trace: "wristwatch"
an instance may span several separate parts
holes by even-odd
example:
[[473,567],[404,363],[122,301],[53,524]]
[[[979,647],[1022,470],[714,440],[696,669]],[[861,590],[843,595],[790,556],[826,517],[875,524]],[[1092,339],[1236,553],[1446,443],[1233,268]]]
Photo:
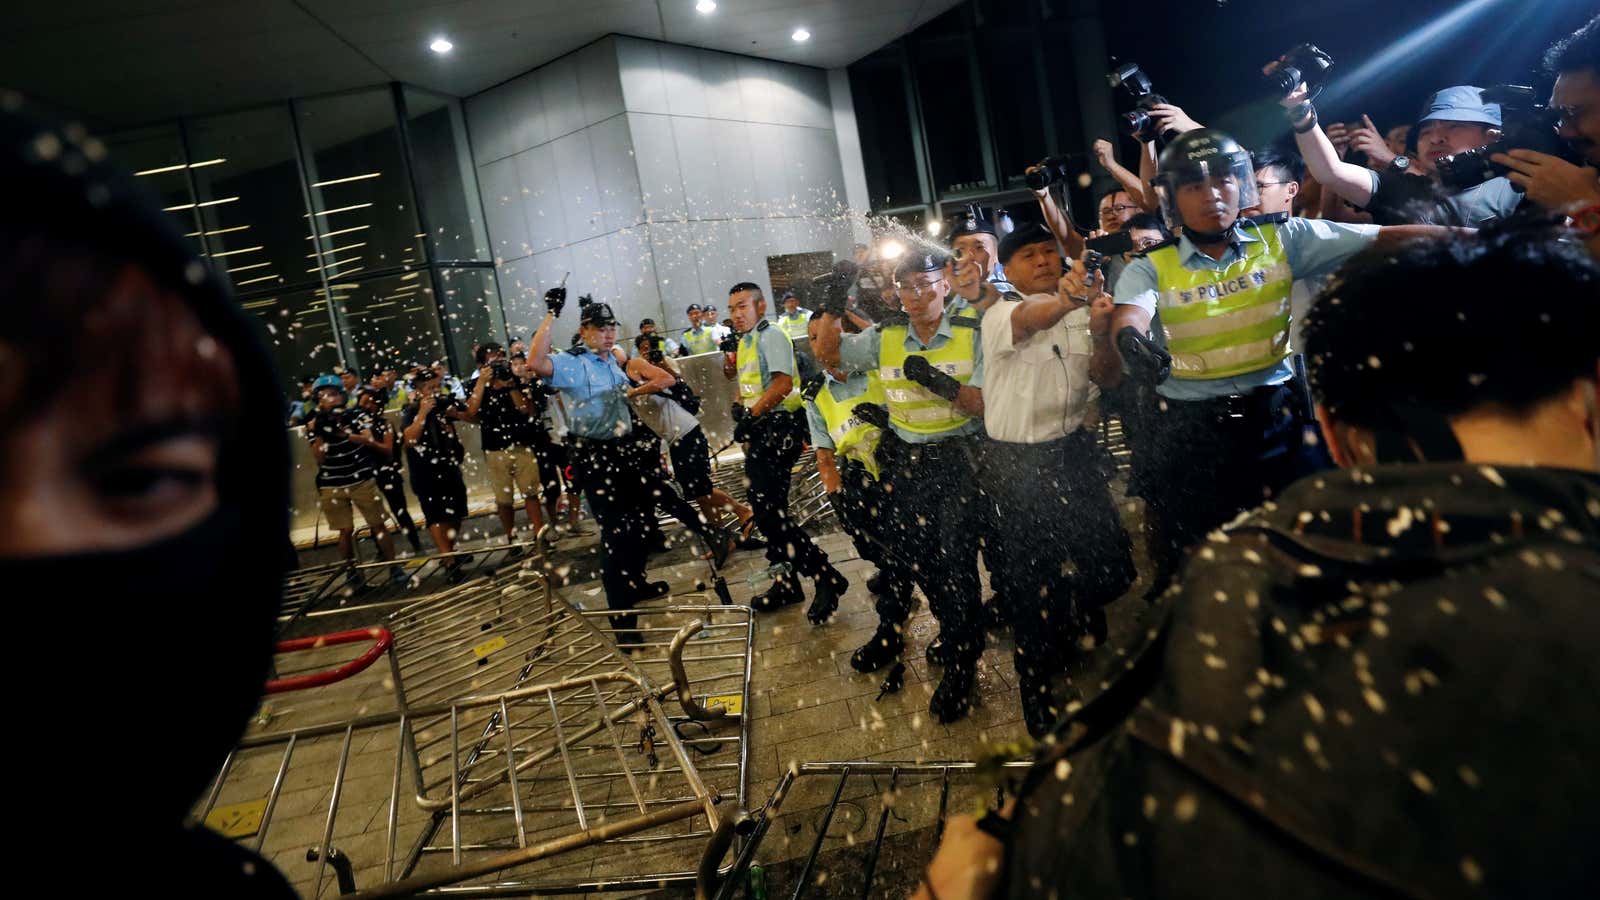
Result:
[[1392,161],[1387,169],[1399,173],[1407,173],[1411,165],[1411,160],[1406,155],[1398,155]]

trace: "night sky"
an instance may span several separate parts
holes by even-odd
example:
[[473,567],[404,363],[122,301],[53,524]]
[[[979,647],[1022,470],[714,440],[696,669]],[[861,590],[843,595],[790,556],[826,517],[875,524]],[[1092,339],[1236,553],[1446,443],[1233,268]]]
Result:
[[[1595,0],[1324,0],[1315,3],[1302,0],[1135,0],[1102,3],[1109,53],[1124,61],[1137,61],[1151,77],[1155,90],[1205,124],[1228,129],[1250,146],[1289,135],[1280,110],[1264,92],[1258,76],[1260,66],[1298,43],[1315,43],[1335,58],[1334,81],[1317,105],[1323,122],[1357,120],[1366,112],[1382,130],[1414,119],[1428,93],[1453,84],[1531,83],[1547,45],[1577,29],[1600,9]],[[1387,48],[1396,48],[1391,62],[1370,66]],[[1431,26],[1437,31],[1409,44],[1407,38],[1422,35]],[[1127,98],[1118,96],[1119,109],[1126,108]]]

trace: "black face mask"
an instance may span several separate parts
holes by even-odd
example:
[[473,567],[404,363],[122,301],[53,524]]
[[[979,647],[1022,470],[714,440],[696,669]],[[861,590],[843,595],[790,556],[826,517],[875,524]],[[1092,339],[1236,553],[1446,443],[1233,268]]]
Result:
[[[30,720],[53,734],[37,748],[51,759],[49,771],[82,783],[102,778],[108,816],[141,833],[171,825],[174,832],[239,736],[259,696],[271,657],[282,562],[262,558],[281,550],[246,539],[239,508],[225,506],[179,535],[133,549],[0,560],[0,582],[17,590],[18,635],[44,651],[37,673],[50,687],[24,693]],[[61,811],[62,816],[84,815],[86,811]]]

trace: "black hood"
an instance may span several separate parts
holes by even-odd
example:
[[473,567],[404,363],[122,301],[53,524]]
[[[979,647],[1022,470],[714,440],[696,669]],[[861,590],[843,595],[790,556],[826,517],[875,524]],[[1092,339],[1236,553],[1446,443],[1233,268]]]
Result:
[[[5,198],[0,234],[43,237],[142,267],[162,286],[183,296],[211,335],[230,351],[238,376],[239,411],[220,450],[219,509],[201,526],[158,543],[123,551],[0,561],[0,571],[21,626],[77,648],[69,657],[43,660],[39,681],[22,688],[38,713],[56,712],[52,768],[114,810],[118,830],[134,838],[177,832],[183,817],[242,733],[269,669],[282,579],[288,565],[289,460],[281,391],[269,353],[213,268],[197,258],[152,193],[105,159],[105,149],[81,130],[10,111],[0,109],[0,196]],[[6,307],[43,299],[14,294],[0,297]],[[62,795],[61,807],[79,803]]]

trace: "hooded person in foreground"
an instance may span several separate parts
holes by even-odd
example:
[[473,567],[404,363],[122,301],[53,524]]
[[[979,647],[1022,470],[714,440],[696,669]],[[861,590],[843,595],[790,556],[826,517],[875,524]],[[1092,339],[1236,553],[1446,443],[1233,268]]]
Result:
[[[185,817],[242,732],[260,696],[273,649],[273,630],[287,558],[288,448],[279,413],[284,399],[268,356],[216,274],[196,257],[154,199],[104,161],[104,147],[78,129],[0,110],[0,387],[0,584],[6,585],[15,653],[48,645],[31,678],[13,680],[14,712],[48,737],[48,769],[16,785],[34,833],[71,848],[72,863],[133,893],[158,884],[160,896],[292,897],[287,883],[267,861],[202,827],[187,827]],[[40,871],[75,878],[47,849]]]
[[1594,699],[1600,688],[1600,396],[1600,268],[1570,235],[1526,234],[1410,244],[1391,254],[1366,253],[1351,262],[1313,305],[1305,331],[1311,383],[1339,471],[1312,474],[1207,540],[1191,558],[1126,676],[1055,732],[1007,818],[953,819],[920,893],[955,897],[1504,897],[1585,895],[1600,872],[1592,847],[1600,831],[1600,729]]

